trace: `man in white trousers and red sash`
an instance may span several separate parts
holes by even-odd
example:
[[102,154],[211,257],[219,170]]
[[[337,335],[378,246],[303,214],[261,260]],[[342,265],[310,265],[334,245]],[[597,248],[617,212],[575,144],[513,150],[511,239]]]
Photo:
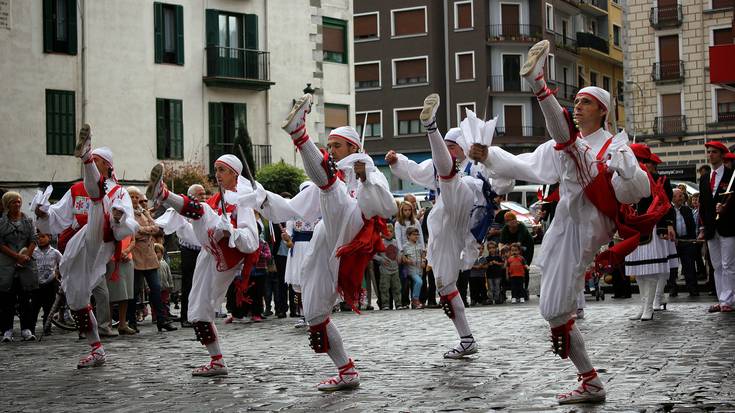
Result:
[[[550,323],[553,351],[564,359],[569,358],[578,370],[580,385],[576,390],[558,396],[559,404],[605,401],[605,389],[588,356],[582,335],[575,323],[578,293],[583,289],[585,271],[594,259],[598,268],[620,262],[636,246],[641,233],[649,233],[660,216],[661,203],[668,210],[668,202],[661,200],[662,188],[651,180],[646,172],[641,169],[628,145],[627,135],[623,133],[614,136],[607,131],[608,117],[613,108],[609,93],[597,87],[584,87],[576,96],[573,117],[560,105],[544,80],[544,67],[549,51],[549,42],[545,40],[533,45],[520,74],[528,82],[537,98],[546,120],[547,129],[553,139],[541,145],[532,153],[513,155],[499,148],[474,145],[469,153],[471,158],[484,162],[491,176],[511,177],[541,184],[559,183],[560,199],[553,222],[545,235],[538,264],[541,270],[540,313]],[[629,205],[648,195],[655,193],[649,216],[637,217]],[[599,247],[608,243],[617,230],[624,240],[598,256]]]

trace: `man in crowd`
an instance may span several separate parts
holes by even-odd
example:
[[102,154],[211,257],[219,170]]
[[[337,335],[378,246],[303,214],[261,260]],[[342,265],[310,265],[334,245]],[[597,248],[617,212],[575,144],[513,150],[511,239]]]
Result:
[[672,201],[675,214],[674,228],[676,233],[676,248],[682,268],[682,275],[684,276],[690,296],[694,297],[699,296],[697,285],[697,276],[695,270],[695,264],[697,251],[695,239],[697,235],[693,212],[691,208],[685,204],[685,194],[678,188],[673,190],[673,197]]

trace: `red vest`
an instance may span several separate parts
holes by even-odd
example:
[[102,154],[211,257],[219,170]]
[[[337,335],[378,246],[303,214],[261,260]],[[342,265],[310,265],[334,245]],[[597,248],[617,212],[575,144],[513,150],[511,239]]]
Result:
[[[88,212],[92,202],[86,190],[82,181],[80,181],[72,185],[70,189],[72,205],[73,216],[77,223],[77,228],[70,227],[64,230],[58,237],[58,249],[63,253],[68,242],[88,221]],[[121,187],[120,185],[115,185],[107,194],[108,197],[113,197]]]

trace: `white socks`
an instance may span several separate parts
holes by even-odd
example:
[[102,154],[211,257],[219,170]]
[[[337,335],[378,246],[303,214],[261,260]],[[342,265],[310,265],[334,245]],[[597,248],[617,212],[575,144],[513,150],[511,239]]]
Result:
[[91,327],[91,329],[86,333],[86,337],[88,344],[93,345],[97,343],[100,343],[100,339],[98,329],[98,324],[95,316],[93,311],[89,310],[89,316]]
[[213,357],[217,356],[221,356],[221,351],[219,341],[219,339],[215,325],[213,322],[210,322],[213,333],[216,338],[215,341],[206,345],[207,351],[208,351],[210,356]]
[[454,167],[451,155],[448,150],[442,136],[438,130],[428,131],[428,136],[432,154],[432,160],[437,172],[440,177],[451,175]]
[[579,373],[585,373],[591,371],[593,368],[585,347],[585,343],[580,331],[575,322],[569,334],[570,340],[569,359],[573,362]]
[[452,320],[457,331],[461,339],[462,338],[472,335],[466,316],[465,307],[460,294],[457,294],[452,298],[451,303],[454,313],[454,317]]
[[341,367],[349,363],[349,359],[344,348],[343,342],[339,331],[331,320],[326,326],[328,340],[329,342],[329,349],[327,353],[337,368]]
[[[100,194],[100,184],[101,176],[99,172],[95,163],[91,160],[83,162],[83,180],[85,189],[90,198],[101,198],[104,194]],[[88,160],[91,156],[91,152],[86,155]]]

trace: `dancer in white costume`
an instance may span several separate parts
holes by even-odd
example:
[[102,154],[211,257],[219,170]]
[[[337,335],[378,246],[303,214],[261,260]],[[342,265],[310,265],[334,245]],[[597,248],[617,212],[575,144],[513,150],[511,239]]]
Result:
[[[444,358],[457,359],[476,353],[478,349],[467,320],[464,305],[456,285],[460,270],[470,269],[478,256],[478,240],[473,234],[473,228],[479,224],[478,232],[482,241],[488,228],[479,221],[491,222],[493,217],[492,192],[505,193],[513,188],[513,180],[502,180],[502,187],[490,186],[484,165],[475,163],[466,157],[464,151],[469,149],[460,128],[451,128],[443,139],[437,128],[435,118],[440,103],[438,94],[432,94],[425,99],[420,118],[427,130],[433,158],[417,164],[401,154],[390,151],[385,155],[394,175],[438,192],[436,203],[428,215],[429,240],[427,259],[433,270],[441,303],[447,316],[452,320],[459,336],[459,343],[453,348],[444,353]],[[488,213],[487,207],[491,207],[489,213],[482,217],[473,216],[473,211]]]
[[653,188],[647,173],[640,168],[628,145],[627,135],[623,133],[613,136],[606,129],[611,106],[609,93],[597,87],[587,87],[580,90],[575,100],[574,119],[579,128],[578,133],[569,114],[557,101],[544,80],[544,67],[549,51],[549,41],[543,40],[532,47],[520,74],[528,83],[537,97],[546,121],[547,129],[553,139],[541,145],[532,153],[513,155],[499,148],[474,145],[470,151],[471,158],[485,162],[490,176],[509,177],[544,184],[559,183],[560,198],[555,217],[544,238],[538,264],[542,272],[540,302],[540,311],[551,327],[553,350],[563,358],[570,358],[578,370],[581,384],[576,390],[558,396],[559,403],[599,402],[605,400],[605,390],[588,356],[582,335],[574,321],[578,294],[583,288],[585,271],[602,245],[607,244],[617,228],[625,240],[598,256],[600,264],[605,258],[619,263],[635,246],[640,229],[647,234],[654,223],[648,222],[641,228],[625,225],[621,214],[631,214],[623,205],[636,202],[641,198],[650,195]]
[[[396,214],[396,205],[386,179],[369,156],[361,152],[360,137],[351,126],[340,127],[330,132],[328,143],[329,154],[320,151],[306,132],[305,118],[311,107],[313,97],[307,93],[297,101],[281,127],[291,136],[301,155],[306,173],[314,184],[313,189],[307,188],[303,196],[308,197],[318,193],[322,220],[317,224],[304,259],[301,280],[304,314],[309,325],[311,347],[318,353],[327,353],[338,369],[338,376],[323,381],[316,387],[324,392],[352,388],[359,386],[359,377],[353,362],[346,354],[339,331],[329,319],[332,309],[340,294],[354,310],[358,304],[364,270],[376,252],[383,248],[380,236],[385,227],[381,218],[388,218]],[[263,214],[275,222],[280,222],[291,217],[281,215],[273,208]],[[282,204],[276,196],[269,194],[265,209]],[[313,209],[308,213],[297,214],[308,220],[315,218]]]
[[91,149],[91,129],[86,123],[80,130],[75,153],[83,162],[83,181],[74,184],[57,204],[36,207],[37,226],[43,233],[60,234],[60,242],[66,243],[59,269],[66,298],[80,332],[84,333],[92,349],[91,353],[78,362],[77,368],[96,367],[105,363],[106,355],[98,334],[97,322],[90,304],[92,289],[105,276],[107,264],[115,254],[120,254],[121,248],[120,241],[136,232],[138,225],[134,218],[131,200],[127,192],[118,184],[114,174],[112,152],[107,148]]
[[[229,286],[238,274],[243,274],[243,281],[238,282],[238,298],[241,299],[247,287],[251,268],[258,259],[259,237],[253,209],[259,201],[250,181],[242,177],[243,165],[237,157],[228,154],[220,157],[215,161],[215,176],[222,190],[204,203],[184,195],[177,195],[169,191],[163,182],[163,164],[158,164],[152,169],[147,194],[148,198],[173,210],[156,221],[167,233],[180,232],[189,234],[188,242],[196,241],[203,248],[197,258],[189,299],[188,320],[193,323],[196,337],[207,348],[211,361],[193,370],[192,376],[209,376],[226,375],[228,371],[220,347],[220,343],[214,323],[215,311],[219,309]],[[193,232],[195,239],[189,238]]]

